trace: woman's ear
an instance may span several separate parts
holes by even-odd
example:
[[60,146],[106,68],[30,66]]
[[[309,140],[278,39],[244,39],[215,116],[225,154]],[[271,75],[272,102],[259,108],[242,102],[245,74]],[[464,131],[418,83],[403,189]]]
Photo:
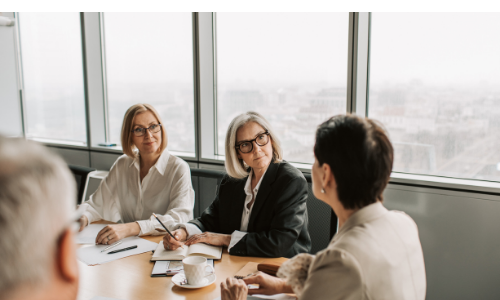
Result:
[[322,176],[322,184],[323,188],[333,189],[336,190],[336,183],[335,178],[330,166],[325,162],[322,166],[323,175]]

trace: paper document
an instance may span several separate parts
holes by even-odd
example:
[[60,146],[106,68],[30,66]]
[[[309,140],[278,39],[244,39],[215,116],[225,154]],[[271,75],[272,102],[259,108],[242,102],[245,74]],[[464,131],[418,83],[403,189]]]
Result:
[[[109,245],[95,245],[79,248],[77,251],[78,259],[84,263],[88,265],[92,265],[101,264],[133,255],[139,254],[152,251],[156,249],[158,243],[151,242],[141,238],[135,236],[133,237],[129,237],[122,240],[122,244],[111,249],[108,250],[110,251],[100,252]],[[112,254],[107,254],[111,251],[119,250],[128,247],[137,245],[137,248],[125,251]]]
[[160,241],[157,246],[156,250],[151,260],[153,261],[170,260],[181,260],[189,256],[202,256],[211,259],[221,259],[222,253],[222,246],[215,246],[203,243],[194,244],[190,246],[184,245],[183,248],[179,248],[176,250],[165,250],[163,243],[163,241]]
[[251,275],[254,273],[258,272],[258,267],[259,263],[255,262],[249,262],[233,276],[236,278],[237,278],[241,279]]
[[76,239],[75,239],[77,244],[95,244],[95,240],[97,236],[97,235],[104,227],[108,225],[109,224],[90,224],[83,230],[77,234]]

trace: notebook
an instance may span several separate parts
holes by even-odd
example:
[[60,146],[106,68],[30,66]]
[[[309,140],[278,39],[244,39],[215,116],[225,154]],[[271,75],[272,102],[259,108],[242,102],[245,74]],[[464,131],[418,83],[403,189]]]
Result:
[[200,243],[194,244],[190,246],[184,245],[184,249],[180,248],[176,250],[165,250],[163,245],[163,241],[160,241],[150,261],[175,260],[181,260],[189,256],[202,256],[211,259],[221,259],[222,255],[222,247],[209,245],[204,243]]
[[258,272],[258,264],[260,263],[254,262],[249,262],[233,276],[237,279],[242,279],[255,273]]
[[[156,261],[152,271],[151,277],[160,277],[171,276],[183,271],[183,266],[182,261]],[[207,262],[208,265],[214,266],[214,260],[212,259],[208,259]]]

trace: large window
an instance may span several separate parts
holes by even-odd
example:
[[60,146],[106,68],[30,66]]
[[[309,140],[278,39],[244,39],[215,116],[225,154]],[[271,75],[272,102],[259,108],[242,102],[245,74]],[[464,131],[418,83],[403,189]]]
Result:
[[87,140],[86,135],[86,129],[81,34],[79,13],[19,13],[19,23],[24,92],[26,136],[30,138],[37,138],[48,139],[60,142],[85,145]]
[[388,129],[395,148],[395,171],[476,179],[500,180],[500,40],[497,36],[500,25],[500,13],[374,13],[372,17],[371,38],[369,104],[369,116],[381,121]]
[[305,163],[312,163],[314,159],[312,149],[314,142],[314,135],[317,125],[332,115],[346,112],[347,61],[348,53],[348,13],[216,13],[216,41],[218,132],[218,154],[223,155],[225,134],[230,121],[237,115],[246,111],[253,110],[263,114],[274,128],[281,140],[286,160]]
[[131,105],[138,103],[150,103],[159,111],[169,138],[168,149],[193,153],[195,148],[194,116],[192,21],[191,13],[104,13],[103,17],[104,23],[105,57],[109,134],[111,142],[120,143],[120,135],[123,118],[126,111]]

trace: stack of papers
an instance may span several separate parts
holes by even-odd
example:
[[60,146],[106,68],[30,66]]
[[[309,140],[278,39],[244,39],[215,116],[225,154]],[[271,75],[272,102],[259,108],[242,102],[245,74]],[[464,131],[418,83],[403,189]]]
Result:
[[[77,250],[78,259],[88,265],[94,265],[101,264],[122,258],[155,250],[157,246],[157,243],[151,242],[136,236],[123,239],[121,244],[114,247],[104,252],[100,252],[110,245],[95,245],[95,240],[98,232],[108,224],[91,224],[76,236],[76,242],[80,244],[93,244],[90,246],[85,246]],[[113,254],[108,254],[109,252],[129,247],[137,245],[137,248]]]
[[95,244],[95,240],[97,236],[97,235],[102,229],[108,225],[109,224],[90,224],[80,232],[77,235],[75,239],[77,244]]

